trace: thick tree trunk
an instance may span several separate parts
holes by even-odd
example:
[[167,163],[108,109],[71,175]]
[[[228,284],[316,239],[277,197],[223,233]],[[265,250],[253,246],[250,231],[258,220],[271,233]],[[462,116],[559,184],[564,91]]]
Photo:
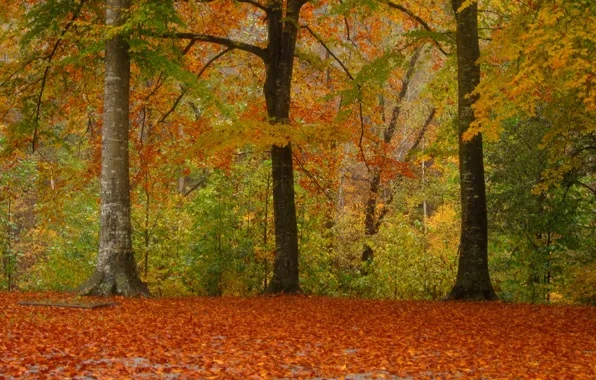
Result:
[[[140,281],[132,248],[131,230],[128,138],[129,124],[130,60],[128,53],[128,43],[123,36],[118,35],[106,40],[104,104],[102,139],[101,204],[99,249],[95,273],[80,289],[80,294],[105,296],[118,295],[129,296],[150,295],[146,286]],[[106,26],[120,26],[124,21],[124,13],[130,6],[130,0],[106,0]]]
[[288,293],[299,292],[298,248],[297,227],[294,193],[294,186],[292,162],[292,149],[290,144],[284,147],[273,146],[271,150],[272,162],[273,194],[276,247],[276,253],[273,276],[269,285],[268,292],[276,293],[283,292]]
[[456,37],[458,64],[458,118],[459,158],[461,197],[461,230],[459,260],[457,279],[454,287],[446,297],[447,300],[493,300],[497,299],[490,280],[488,268],[487,217],[483,159],[482,135],[478,134],[469,141],[463,141],[463,135],[474,120],[473,104],[476,100],[476,96],[469,96],[478,84],[480,80],[480,69],[476,62],[479,58],[479,51],[477,17],[477,3],[473,3],[460,12],[456,12],[465,0],[452,0],[452,4],[456,17],[457,24]]
[[[266,291],[270,293],[294,293],[300,291],[299,280],[298,255],[298,239],[294,187],[292,146],[289,144],[283,147],[273,146],[271,150],[272,164],[273,198],[276,250],[273,276]],[[268,115],[272,123],[289,123],[289,116],[291,96],[291,85],[299,16],[302,0],[288,0],[285,18],[283,12],[283,0],[270,0],[269,4],[268,25],[268,60],[264,90],[267,106]]]

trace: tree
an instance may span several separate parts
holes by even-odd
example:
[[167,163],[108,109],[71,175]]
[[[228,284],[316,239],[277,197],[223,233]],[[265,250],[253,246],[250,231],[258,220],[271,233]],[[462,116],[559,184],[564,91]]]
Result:
[[[543,175],[553,163],[549,159],[550,152],[541,146],[544,136],[552,131],[552,126],[544,115],[539,114],[528,120],[514,118],[504,122],[500,141],[490,144],[485,151],[487,166],[487,183],[492,193],[488,200],[489,224],[493,254],[491,265],[493,278],[500,279],[502,297],[508,301],[547,302],[556,299],[557,295],[567,293],[572,297],[589,303],[594,293],[580,283],[583,273],[589,274],[595,258],[596,237],[590,225],[594,223],[594,208],[596,204],[596,194],[590,187],[596,162],[587,160],[577,169],[570,170],[556,186],[550,186],[544,191],[536,192],[543,184]],[[576,141],[575,153],[590,140]]]
[[594,216],[592,203],[596,200],[595,166],[596,138],[596,100],[595,81],[596,37],[591,32],[596,26],[596,14],[590,1],[582,0],[570,2],[558,0],[550,2],[539,2],[507,9],[505,14],[490,17],[494,25],[499,24],[498,30],[491,35],[480,61],[483,66],[483,79],[475,91],[479,97],[474,106],[476,120],[467,133],[471,135],[481,131],[486,138],[500,141],[491,145],[488,158],[490,185],[493,195],[489,201],[489,215],[498,210],[491,222],[495,245],[494,274],[501,280],[503,297],[533,302],[549,301],[551,293],[555,297],[567,293],[571,298],[584,302],[594,302],[594,268],[595,256],[593,237]]
[[[369,188],[369,195],[366,203],[365,212],[365,236],[371,237],[377,234],[382,223],[385,217],[389,211],[388,206],[392,201],[393,195],[391,191],[388,199],[377,213],[377,205],[379,198],[383,168],[378,166],[373,169],[373,176]],[[404,77],[402,81],[402,87],[396,100],[396,103],[391,112],[391,118],[388,125],[383,131],[383,143],[388,146],[392,141],[395,134],[402,108],[402,104],[406,97],[411,80],[415,70],[415,66],[422,51],[422,47],[418,47],[415,51],[410,60]],[[435,115],[436,110],[433,108],[408,151],[399,158],[404,158],[408,157],[411,151],[415,150],[421,141]],[[371,246],[366,243],[362,254],[362,261],[368,261],[373,259],[374,252]]]
[[[119,295],[129,296],[150,295],[146,285],[140,281],[132,247],[132,239],[129,172],[128,136],[129,130],[130,59],[126,37],[120,34],[115,34],[106,41],[103,126],[102,131],[102,147],[100,237],[96,268],[95,272],[87,282],[81,286],[80,293],[84,295],[98,295],[102,296]],[[121,27],[125,22],[130,4],[130,0],[106,0],[106,24],[111,34],[114,28]]]
[[[263,89],[269,122],[274,125],[288,124],[290,119],[291,86],[301,7],[308,1],[302,0],[289,0],[285,6],[283,0],[269,0],[265,6],[257,2],[245,0],[240,2],[249,3],[267,14],[267,47],[264,49],[257,46],[211,35],[190,33],[177,33],[178,38],[214,43],[225,46],[230,50],[239,49],[261,58],[265,65],[266,73]],[[281,146],[277,145],[271,146],[273,195],[276,253],[273,276],[266,291],[273,293],[293,293],[300,292],[298,260],[298,233],[296,217],[292,147],[290,142]]]
[[494,35],[481,59],[486,68],[482,82],[476,89],[478,100],[474,105],[476,119],[467,134],[471,135],[482,131],[487,138],[497,139],[506,126],[519,120],[531,121],[537,117],[546,119],[550,128],[539,145],[549,153],[548,158],[550,164],[541,175],[542,179],[533,191],[537,192],[546,191],[552,185],[560,184],[568,173],[574,170],[584,171],[594,153],[596,101],[596,93],[594,85],[596,70],[593,63],[596,59],[595,38],[593,33],[588,33],[596,27],[596,14],[587,0],[568,2],[559,0],[547,3],[540,2],[529,6],[512,9],[507,17],[508,23]]
[[468,140],[463,136],[475,119],[472,107],[477,97],[473,92],[480,81],[480,68],[477,63],[480,55],[478,36],[477,5],[476,1],[460,10],[465,1],[459,0],[451,0],[457,23],[456,40],[458,71],[458,127],[461,206],[461,229],[459,253],[458,273],[454,287],[446,297],[447,300],[493,300],[498,299],[491,283],[488,268],[488,248],[487,225],[486,194],[484,174],[482,135],[478,133]]
[[[273,198],[276,244],[276,254],[273,277],[270,283],[268,291],[273,293],[284,292],[296,292],[300,290],[299,282],[298,255],[298,237],[294,189],[292,146],[289,142],[286,146],[275,146],[271,147],[272,166]],[[291,96],[291,85],[300,11],[306,0],[289,0],[284,17],[283,0],[271,0],[269,4],[267,77],[264,87],[268,115],[272,123],[289,123],[289,116]]]

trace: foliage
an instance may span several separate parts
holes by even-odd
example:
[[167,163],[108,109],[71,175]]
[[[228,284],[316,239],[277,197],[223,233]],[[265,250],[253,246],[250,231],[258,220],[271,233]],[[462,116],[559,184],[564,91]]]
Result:
[[224,294],[224,290],[231,295],[246,294],[248,289],[259,289],[258,279],[247,275],[251,268],[257,261],[255,254],[254,242],[251,238],[251,221],[254,217],[250,209],[244,209],[249,206],[235,200],[239,196],[238,192],[247,190],[246,184],[237,182],[230,185],[224,181],[225,177],[222,173],[214,174],[212,182],[201,190],[193,201],[193,228],[194,234],[192,254],[187,258],[188,268],[185,274],[187,283],[193,288],[198,289],[198,293],[213,296],[220,296]]
[[[595,243],[591,228],[595,198],[587,189],[579,184],[589,180],[583,170],[569,171],[562,182],[544,192],[538,193],[531,191],[541,184],[543,174],[551,164],[548,159],[548,151],[538,147],[549,129],[549,122],[540,116],[529,120],[512,121],[508,124],[500,142],[489,145],[487,157],[490,193],[489,204],[493,232],[494,271],[504,299],[520,301],[543,302],[562,296],[566,291],[567,281],[575,282],[573,272],[586,265],[591,265],[594,261],[593,247]],[[578,297],[588,289],[576,289]]]
[[593,119],[596,109],[596,92],[594,88],[595,71],[593,63],[596,59],[595,38],[591,30],[595,29],[596,15],[590,1],[555,1],[546,3],[539,2],[517,9],[508,25],[496,32],[482,59],[488,74],[476,90],[480,100],[474,105],[477,121],[467,133],[468,138],[479,131],[495,140],[509,121],[519,119],[526,120],[536,117],[545,118],[551,126],[539,144],[550,152],[549,161],[557,164],[545,169],[543,183],[535,191],[541,191],[562,181],[566,173],[579,167],[580,163],[573,154],[569,155],[570,143],[584,139],[593,140],[596,124]]
[[[415,197],[404,198],[403,207],[408,211],[403,214],[397,214],[390,219],[372,244],[377,248],[378,258],[372,265],[369,281],[367,295],[374,298],[405,299],[441,299],[448,291],[455,276],[459,227],[458,212],[453,209],[452,203],[444,200],[451,198],[455,199],[457,195],[454,185],[447,182],[426,183],[427,188],[425,192]],[[414,183],[407,184],[402,181],[401,185],[407,188],[397,192],[399,196],[413,191],[420,184]],[[429,213],[425,218],[423,214],[423,204],[426,200]]]
[[[98,233],[98,179],[101,150],[102,66],[104,39],[114,33],[128,32],[132,61],[130,150],[133,244],[141,276],[155,295],[243,296],[260,294],[270,280],[275,250],[269,146],[293,143],[300,253],[300,283],[306,294],[391,299],[441,299],[450,287],[457,262],[460,216],[458,195],[456,105],[456,56],[453,52],[453,14],[448,4],[426,1],[395,4],[385,1],[308,1],[302,9],[297,50],[292,87],[291,120],[281,126],[268,120],[262,93],[265,65],[238,47],[240,42],[264,49],[266,15],[247,1],[135,1],[125,26],[112,30],[103,27],[104,2],[94,0],[0,1],[0,248],[3,260],[0,288],[67,290],[77,286],[93,269]],[[594,12],[588,1],[556,2],[489,1],[481,5],[482,75],[475,112],[479,122],[467,134],[481,132],[492,139],[487,148],[491,275],[502,299],[525,302],[595,303],[594,204],[595,200],[594,119]],[[374,216],[384,215],[376,235],[365,234],[367,202],[374,195]],[[230,46],[173,38],[180,32],[230,39]],[[413,54],[421,49],[404,99],[399,99]],[[374,248],[376,258],[368,264],[361,261],[364,244]],[[437,113],[414,147],[430,109]],[[392,141],[384,141],[397,108]],[[370,189],[378,172],[377,193]],[[398,9],[410,6],[410,15]]]

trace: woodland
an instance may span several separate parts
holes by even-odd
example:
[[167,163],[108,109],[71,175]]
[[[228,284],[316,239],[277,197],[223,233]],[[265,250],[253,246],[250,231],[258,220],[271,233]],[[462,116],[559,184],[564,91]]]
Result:
[[[593,0],[0,0],[0,377],[67,378],[344,378],[594,378],[596,371],[596,15]],[[116,305],[94,310],[21,305],[50,297],[77,306],[115,299]]]
[[278,293],[392,300],[494,300],[546,304],[596,304],[596,165],[595,8],[589,0],[392,1],[388,0],[162,0],[4,0],[0,4],[0,289],[7,291],[72,291],[91,296],[248,296]]

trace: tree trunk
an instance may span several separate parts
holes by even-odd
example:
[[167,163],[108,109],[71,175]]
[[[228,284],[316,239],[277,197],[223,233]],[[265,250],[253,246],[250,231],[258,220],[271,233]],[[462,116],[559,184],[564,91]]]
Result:
[[7,237],[5,248],[2,258],[5,279],[7,286],[7,291],[13,291],[13,275],[12,277],[13,269],[12,238],[13,230],[11,221],[12,217],[12,194],[8,191],[8,202],[6,231]]
[[[275,146],[271,147],[272,167],[273,195],[276,253],[273,276],[266,291],[270,293],[294,293],[300,291],[298,265],[298,243],[293,171],[293,160],[291,143],[284,146]],[[288,123],[291,97],[291,84],[297,34],[297,27],[302,0],[288,0],[285,18],[283,12],[283,0],[270,0],[269,4],[268,25],[268,58],[264,90],[267,106],[268,117],[272,123],[277,124]]]
[[487,217],[483,159],[482,137],[479,133],[469,141],[463,141],[463,135],[475,119],[472,105],[476,100],[476,96],[469,96],[478,84],[480,80],[480,69],[476,62],[479,58],[479,51],[477,17],[477,3],[473,3],[460,12],[457,11],[465,0],[451,0],[457,23],[456,38],[458,65],[458,117],[459,159],[461,198],[461,230],[458,272],[455,285],[451,292],[446,296],[446,300],[496,300],[497,298],[490,281],[488,266]]
[[[370,238],[377,234],[378,230],[376,226],[377,220],[377,203],[380,184],[381,176],[381,168],[375,168],[375,172],[371,181],[369,189],[369,196],[365,208],[365,237]],[[374,251],[371,246],[365,243],[361,258],[362,262],[372,261],[374,256]]]
[[[132,247],[131,229],[128,138],[129,122],[130,60],[128,53],[128,43],[123,36],[117,35],[106,41],[104,103],[102,139],[101,204],[99,249],[95,273],[80,289],[81,295],[94,295],[105,296],[118,295],[129,296],[150,295],[146,286],[140,281]],[[124,13],[130,6],[130,0],[106,0],[106,26],[111,27],[122,25],[126,19]]]

